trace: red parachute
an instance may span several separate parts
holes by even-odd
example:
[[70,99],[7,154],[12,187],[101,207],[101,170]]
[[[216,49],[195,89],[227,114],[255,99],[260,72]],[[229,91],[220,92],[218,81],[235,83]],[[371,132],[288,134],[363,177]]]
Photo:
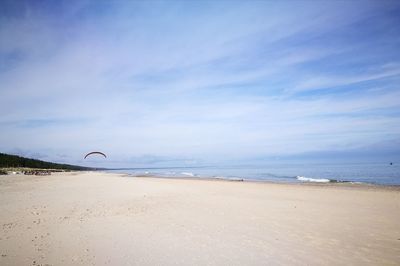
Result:
[[89,153],[85,155],[84,159],[85,159],[89,156],[95,154],[99,154],[105,157],[106,159],[107,157],[104,153],[97,151],[92,151],[94,152],[89,152]]

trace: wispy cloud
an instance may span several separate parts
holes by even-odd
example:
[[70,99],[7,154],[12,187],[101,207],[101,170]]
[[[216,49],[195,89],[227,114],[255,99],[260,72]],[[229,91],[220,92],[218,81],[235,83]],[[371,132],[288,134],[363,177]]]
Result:
[[379,80],[383,80],[389,78],[400,78],[400,67],[396,67],[396,68],[384,70],[376,69],[358,75],[346,76],[322,76],[310,77],[305,81],[299,84],[290,91],[295,92],[315,90],[318,90],[330,88],[333,89],[337,87],[353,85],[359,83],[374,81]]
[[400,136],[399,95],[400,66],[398,18],[395,14],[400,7],[396,2],[340,2],[322,3],[300,2],[210,2],[194,3],[172,2],[62,2],[56,5],[45,1],[38,3],[25,2],[4,4],[0,17],[0,150],[5,151],[24,151],[30,154],[47,154],[58,161],[82,163],[80,155],[91,149],[106,150],[114,161],[127,164],[173,160],[181,162],[292,154],[326,150],[344,150],[374,145]]

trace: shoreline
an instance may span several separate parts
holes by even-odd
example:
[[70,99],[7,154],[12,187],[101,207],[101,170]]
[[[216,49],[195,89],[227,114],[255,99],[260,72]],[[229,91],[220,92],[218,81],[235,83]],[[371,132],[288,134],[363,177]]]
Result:
[[127,173],[116,173],[99,170],[100,171],[83,171],[86,172],[100,172],[106,174],[110,174],[121,175],[121,177],[138,178],[170,179],[183,180],[215,181],[245,183],[273,184],[282,185],[310,186],[325,187],[357,188],[358,187],[363,188],[380,189],[389,190],[400,191],[400,185],[396,185],[378,184],[363,182],[353,182],[349,181],[337,182],[317,182],[299,181],[289,182],[281,181],[281,182],[269,180],[263,180],[249,179],[241,178],[237,180],[236,178],[230,179],[231,178],[207,177],[203,177],[195,176],[191,177],[187,176],[171,176],[143,175],[134,175]]

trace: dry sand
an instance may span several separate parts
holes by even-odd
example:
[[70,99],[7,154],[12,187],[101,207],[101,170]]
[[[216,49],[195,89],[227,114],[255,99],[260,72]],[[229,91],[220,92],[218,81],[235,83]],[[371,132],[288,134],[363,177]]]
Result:
[[398,188],[352,185],[307,185],[149,178],[136,178],[113,174],[87,172],[83,173],[62,173],[42,177],[13,175],[0,177],[0,265],[400,265],[400,193]]

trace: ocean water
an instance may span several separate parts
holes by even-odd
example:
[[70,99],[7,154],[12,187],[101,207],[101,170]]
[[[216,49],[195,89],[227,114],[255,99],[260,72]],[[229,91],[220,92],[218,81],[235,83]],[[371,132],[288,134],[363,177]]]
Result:
[[276,164],[233,166],[214,166],[192,167],[171,167],[149,168],[134,168],[114,169],[108,171],[129,174],[133,176],[147,176],[170,177],[216,178],[232,180],[244,180],[261,181],[284,182],[288,183],[299,182],[355,182],[388,185],[400,185],[400,164],[378,163],[305,163],[280,163]]

